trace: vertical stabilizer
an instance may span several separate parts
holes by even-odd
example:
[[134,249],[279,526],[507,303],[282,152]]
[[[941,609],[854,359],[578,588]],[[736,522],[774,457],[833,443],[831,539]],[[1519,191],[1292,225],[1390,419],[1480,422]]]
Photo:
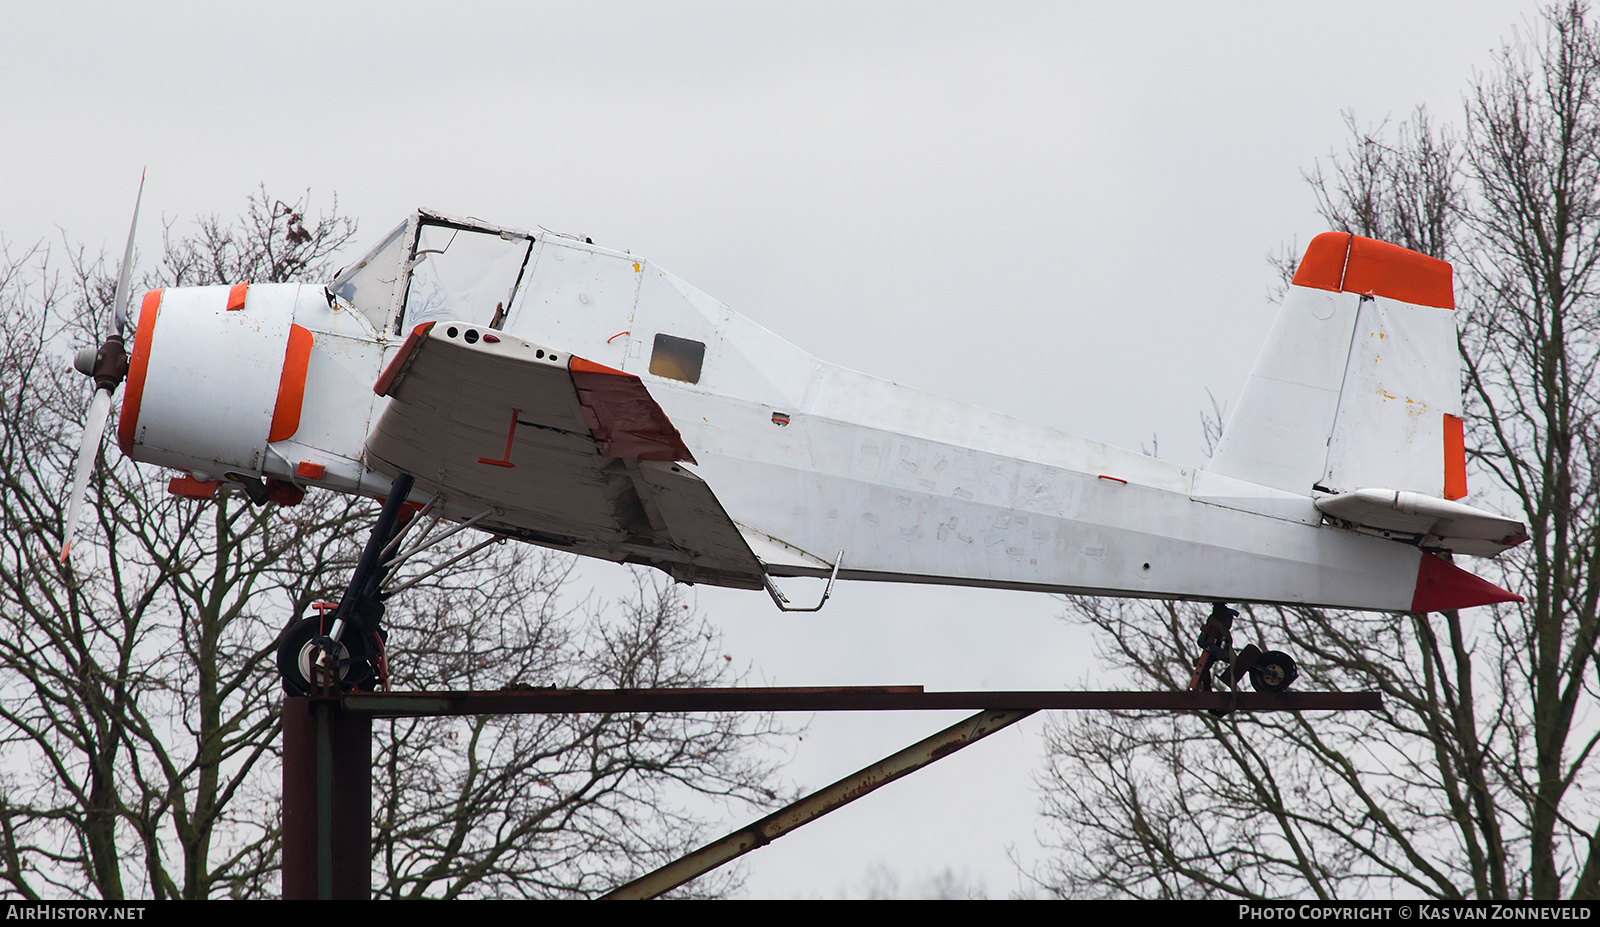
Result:
[[1454,322],[1451,267],[1448,263],[1389,244],[1344,233],[1324,233],[1312,241],[1208,469],[1216,473],[1297,493],[1342,492],[1377,486],[1457,500],[1466,494],[1458,348]]

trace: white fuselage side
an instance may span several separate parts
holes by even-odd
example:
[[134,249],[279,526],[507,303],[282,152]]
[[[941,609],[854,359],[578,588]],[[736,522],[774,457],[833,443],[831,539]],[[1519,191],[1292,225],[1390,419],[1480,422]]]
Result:
[[[1419,548],[1326,525],[1311,496],[1251,483],[1097,443],[824,363],[645,260],[553,234],[534,235],[500,331],[639,376],[698,462],[688,468],[706,482],[770,576],[826,576],[838,561],[840,578],[956,584],[1061,592],[1407,610],[1419,586]],[[372,389],[414,322],[399,303],[387,319],[328,296],[315,285],[251,286],[243,309],[231,315],[215,305],[227,288],[168,291],[147,353],[151,382],[123,445],[134,457],[191,472],[200,481],[240,473],[376,496],[386,493],[390,478],[369,469],[362,448],[390,400]],[[284,396],[268,402],[270,372],[255,371],[233,386],[231,358],[282,357],[290,322],[313,335],[296,428],[278,441],[231,439],[225,448],[210,448],[198,433],[176,439],[183,392],[208,391],[208,404],[252,434],[283,417]],[[694,378],[658,357],[658,335],[702,346],[703,359]],[[459,519],[482,510],[485,500],[447,499],[445,513]],[[248,321],[265,345],[251,354],[236,347]],[[188,364],[187,379],[155,382],[161,372]]]
[[[826,575],[842,550],[843,578],[945,583],[1065,592],[1330,604],[1359,608],[1404,608],[1411,602],[1420,551],[1324,527],[1310,497],[1242,483],[1074,436],[832,365],[812,356],[647,261],[558,237],[540,242],[505,325],[507,331],[640,376],[700,462],[697,468],[773,575]],[[701,376],[695,384],[649,373],[657,333],[706,344]]]

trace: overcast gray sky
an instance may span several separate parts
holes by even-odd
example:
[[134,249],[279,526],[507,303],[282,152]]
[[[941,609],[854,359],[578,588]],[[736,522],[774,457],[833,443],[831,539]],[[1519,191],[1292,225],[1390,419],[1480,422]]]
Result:
[[[1345,142],[1344,110],[1366,123],[1405,117],[1418,103],[1457,125],[1469,80],[1537,9],[1529,3],[1403,4],[1390,1],[1339,4],[573,3],[1,4],[0,234],[15,247],[58,232],[119,252],[141,166],[150,166],[140,251],[157,253],[160,216],[183,223],[202,213],[236,214],[256,184],[358,217],[366,243],[420,204],[524,228],[542,224],[646,255],[802,347],[832,361],[1125,447],[1160,439],[1161,457],[1202,462],[1198,415],[1208,391],[1233,403],[1271,321],[1269,251],[1323,231],[1301,173]],[[1094,670],[1088,639],[1055,619],[1061,605],[1040,595],[844,583],[820,616],[779,616],[763,594],[703,589],[698,600],[727,634],[729,651],[775,685],[921,683],[931,688],[1018,688],[1117,683]],[[1007,846],[1025,863],[1038,859],[1032,786],[1039,745],[1037,717],[749,857],[749,894],[824,896],[858,888],[875,863],[912,880],[947,868],[998,895],[1018,888]],[[790,771],[804,785],[819,786],[949,723],[945,716],[817,718]],[[599,566],[589,571],[604,588],[617,577]]]

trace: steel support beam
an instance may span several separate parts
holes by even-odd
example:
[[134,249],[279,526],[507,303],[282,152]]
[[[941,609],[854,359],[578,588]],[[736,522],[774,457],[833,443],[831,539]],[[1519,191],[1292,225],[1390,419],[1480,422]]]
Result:
[[1039,710],[1208,711],[1380,711],[1382,698],[1376,693],[1289,692],[1278,694],[1251,693],[1002,691],[925,692],[921,686],[663,689],[517,689],[492,692],[347,693],[337,697],[285,698],[283,710],[283,889],[285,899],[365,899],[370,897],[371,767],[372,718],[504,714],[900,710],[983,710],[978,714],[622,888],[605,897],[654,897]]
[[871,792],[959,750],[1034,713],[1031,709],[985,711],[958,723],[753,823],[606,894],[601,900],[640,900],[654,898],[760,847],[797,828]]
[[881,687],[688,688],[676,689],[534,689],[470,692],[349,693],[342,697],[343,711],[375,717],[394,717],[508,714],[669,712],[715,711],[970,710],[997,709],[1044,710],[1261,711],[1374,711],[1382,709],[1379,693],[1287,692],[1275,694],[1248,692],[1152,692],[978,691],[926,692],[919,686]]
[[371,802],[371,716],[341,710],[336,699],[285,698],[282,711],[283,731],[283,896],[286,900],[337,899],[367,900],[370,896]]

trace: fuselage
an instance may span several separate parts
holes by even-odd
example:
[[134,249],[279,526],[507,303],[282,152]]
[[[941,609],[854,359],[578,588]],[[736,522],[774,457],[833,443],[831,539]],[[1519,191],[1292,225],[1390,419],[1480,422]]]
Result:
[[[472,325],[636,375],[682,436],[696,463],[685,465],[709,487],[769,576],[827,576],[837,564],[839,578],[969,585],[1055,592],[1406,610],[1418,601],[1421,549],[1327,524],[1312,496],[1264,486],[1098,443],[829,364],[807,353],[642,258],[547,232],[526,236],[502,256],[488,239],[470,274],[440,272],[427,286],[402,255],[376,299],[369,279],[333,286],[286,284],[165,290],[147,296],[140,318],[119,436],[124,453],[190,474],[190,485],[254,477],[293,489],[310,486],[382,497],[392,477],[368,459],[367,440],[389,401],[372,387],[418,323],[443,320]],[[477,526],[540,539],[560,513],[494,512]],[[460,520],[495,506],[497,500],[444,491],[445,514]],[[628,550],[595,542],[564,545],[585,554],[630,561]],[[381,245],[361,272],[372,278],[385,259]]]

